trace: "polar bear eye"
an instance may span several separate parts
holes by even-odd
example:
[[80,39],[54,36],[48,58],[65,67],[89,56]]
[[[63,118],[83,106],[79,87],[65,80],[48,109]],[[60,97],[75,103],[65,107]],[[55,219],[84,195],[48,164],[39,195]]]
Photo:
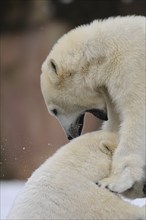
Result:
[[53,60],[50,61],[52,69],[56,72],[54,73],[57,73],[57,69],[55,64]]
[[57,115],[58,113],[57,109],[53,109],[52,112],[54,115]]

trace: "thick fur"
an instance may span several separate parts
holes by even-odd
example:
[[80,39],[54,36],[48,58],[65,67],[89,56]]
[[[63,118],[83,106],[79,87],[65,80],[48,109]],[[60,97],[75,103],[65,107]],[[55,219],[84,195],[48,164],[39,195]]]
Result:
[[[110,171],[113,152],[118,143],[117,136],[113,133],[104,132],[100,131],[101,132],[94,132],[87,134],[75,139],[60,149],[53,157],[49,159],[35,171],[26,184],[23,190],[18,197],[9,215],[8,219],[30,220],[31,219],[67,219],[84,219],[115,220],[120,219],[132,220],[144,219],[144,207],[140,208],[132,205],[122,200],[119,195],[115,194],[104,188],[97,187],[96,182],[108,176]],[[131,191],[131,195],[135,195],[135,191]]]
[[88,25],[84,25],[73,30],[62,37],[56,44],[43,64],[42,68],[41,83],[42,90],[48,110],[52,115],[52,110],[57,110],[56,116],[64,128],[69,137],[71,130],[78,130],[74,125],[77,117],[89,109],[99,109],[107,112],[109,120],[103,124],[103,129],[109,131],[114,131],[119,132],[120,138],[119,144],[113,158],[112,169],[109,177],[101,181],[101,186],[106,186],[111,190],[117,192],[122,192],[133,186],[134,182],[141,181],[144,177],[144,168],[146,164],[146,146],[145,138],[146,134],[145,123],[145,99],[146,95],[145,88],[145,62],[146,58],[145,39],[145,17],[139,16],[128,16],[122,17],[111,18],[101,21],[97,20]]

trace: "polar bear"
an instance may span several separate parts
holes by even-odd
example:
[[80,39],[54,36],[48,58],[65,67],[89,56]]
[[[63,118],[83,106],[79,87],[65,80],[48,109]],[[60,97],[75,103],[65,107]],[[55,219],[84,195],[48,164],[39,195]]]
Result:
[[145,39],[145,17],[141,16],[130,16],[110,18],[103,20],[95,20],[90,24],[80,26],[61,37],[53,48],[44,62],[42,66],[41,83],[42,92],[49,112],[58,119],[65,131],[69,139],[79,136],[81,133],[85,112],[89,112],[93,114],[97,117],[105,121],[103,125],[103,129],[109,131],[115,131],[119,133],[120,137],[120,141],[114,155],[111,172],[109,177],[101,181],[101,185],[107,187],[112,191],[121,193],[132,187],[135,182],[140,181],[145,175],[144,168],[146,164],[146,143],[145,139],[146,133],[145,120],[145,99],[146,95],[145,88],[145,62],[146,58]]
[[[9,215],[8,219],[12,220],[13,219],[30,219],[67,219],[86,219],[115,220],[119,219],[134,220],[145,219],[145,212],[144,207],[140,208],[132,205],[123,200],[118,194],[113,193],[106,189],[98,186],[96,182],[108,176],[110,171],[113,152],[118,143],[118,138],[116,134],[102,131],[97,132],[92,132],[75,139],[60,149],[33,173],[23,190],[17,199]],[[135,191],[131,190],[130,194],[134,197]],[[137,194],[143,193],[141,191]]]

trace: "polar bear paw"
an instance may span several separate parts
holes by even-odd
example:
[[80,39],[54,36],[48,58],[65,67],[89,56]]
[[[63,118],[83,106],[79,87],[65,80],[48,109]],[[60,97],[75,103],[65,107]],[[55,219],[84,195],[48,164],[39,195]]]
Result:
[[120,178],[120,176],[118,175],[111,175],[111,176],[102,180],[98,182],[98,186],[100,187],[109,189],[111,192],[120,193],[121,193],[127,190],[128,189],[132,188],[132,187],[134,184],[133,180],[130,177],[127,182],[127,179]]
[[113,171],[109,177],[104,179],[103,179],[97,183],[99,187],[107,188],[108,189],[113,192],[117,193],[121,193],[133,187],[136,181],[137,182],[141,181],[141,180],[143,176],[143,169],[141,168],[135,167],[131,167],[127,165],[123,167],[122,166],[120,170],[118,166],[118,173],[117,170]]

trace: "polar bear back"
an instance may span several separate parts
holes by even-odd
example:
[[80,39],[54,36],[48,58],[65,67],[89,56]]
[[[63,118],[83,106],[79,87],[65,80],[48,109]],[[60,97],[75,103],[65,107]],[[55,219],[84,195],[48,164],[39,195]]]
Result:
[[18,197],[12,209],[8,219],[75,219],[97,219],[98,216],[101,219],[126,219],[124,218],[133,219],[136,210],[138,216],[141,209],[133,207],[129,204],[123,201],[116,195],[110,192],[106,189],[102,189],[97,186],[95,182],[109,174],[111,161],[111,155],[102,152],[99,146],[102,141],[107,139],[117,144],[118,140],[116,134],[105,132],[94,132],[82,136],[72,141],[63,147],[53,156],[49,159],[34,172],[26,184],[23,190]]

